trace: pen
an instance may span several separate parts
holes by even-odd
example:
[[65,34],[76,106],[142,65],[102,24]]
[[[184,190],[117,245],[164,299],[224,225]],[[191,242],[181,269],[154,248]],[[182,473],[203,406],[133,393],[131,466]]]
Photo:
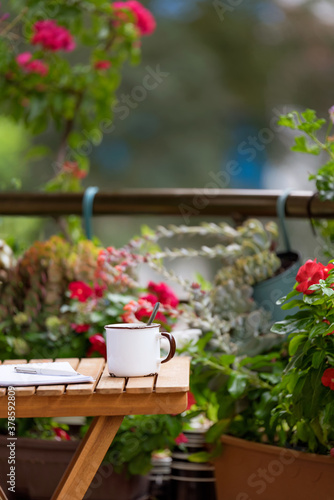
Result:
[[64,370],[55,369],[49,368],[30,368],[27,366],[23,367],[19,366],[15,366],[14,369],[17,373],[36,374],[45,375],[49,375],[70,376],[74,376],[81,375],[77,373]]

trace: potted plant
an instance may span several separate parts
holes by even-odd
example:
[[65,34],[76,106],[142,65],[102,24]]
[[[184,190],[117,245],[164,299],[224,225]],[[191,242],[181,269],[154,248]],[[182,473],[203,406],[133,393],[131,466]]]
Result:
[[[201,384],[207,384],[206,405],[209,400],[215,410],[210,410],[216,421],[207,434],[208,442],[214,442],[218,439],[219,446],[214,452],[219,457],[215,459],[218,499],[228,498],[249,499],[259,495],[273,500],[290,495],[292,486],[298,491],[302,498],[309,499],[331,497],[334,459],[334,436],[332,424],[334,413],[334,385],[333,296],[333,263],[326,266],[310,260],[298,271],[295,288],[283,301],[303,294],[301,299],[293,299],[286,307],[298,307],[298,312],[273,326],[272,330],[282,335],[289,335],[288,350],[249,358],[234,359],[225,357],[214,357],[212,353],[197,357],[193,389],[200,403]],[[207,380],[196,377],[196,370],[201,370],[201,365],[208,367]],[[204,458],[194,456],[195,460]]]
[[[151,314],[154,304],[159,301],[161,306],[156,320],[162,322],[164,328],[170,330],[179,312],[179,301],[170,288],[163,283],[150,282],[148,288],[139,288],[133,268],[136,257],[124,249],[113,249],[113,264],[105,263],[104,248],[84,239],[76,244],[71,244],[61,237],[54,236],[44,242],[36,242],[15,260],[9,248],[3,243],[0,261],[9,265],[2,268],[2,276],[0,320],[1,325],[0,342],[0,359],[16,358],[52,358],[98,356],[105,356],[106,349],[103,331],[106,324],[132,320],[132,303],[140,301],[141,307],[137,312],[137,321],[143,320]],[[116,490],[118,499],[128,500],[131,494],[135,498],[148,487],[148,481],[136,476],[146,475],[151,467],[151,455],[156,449],[173,447],[175,439],[181,431],[181,416],[165,416],[126,417],[89,492],[89,498],[98,500],[110,498],[110,490]],[[17,422],[18,451],[17,456],[17,492],[35,498],[50,498],[55,487],[87,427],[84,419],[61,419],[57,421],[46,419],[22,419]],[[0,468],[5,474],[7,459],[6,443],[7,421],[1,421],[0,426],[3,436],[0,440],[0,460],[4,464]],[[45,483],[40,480],[41,474],[48,479]]]
[[[207,434],[207,441],[211,444],[216,443],[213,452],[193,456],[192,460],[204,460],[215,457],[218,499],[233,498],[240,500],[248,500],[256,496],[273,500],[284,497],[290,498],[293,487],[302,498],[308,499],[332,497],[334,438],[332,423],[334,414],[333,371],[334,364],[333,317],[333,262],[326,265],[309,260],[299,269],[293,290],[279,301],[284,311],[297,310],[272,327],[272,331],[288,340],[278,350],[255,356],[227,357],[219,351],[214,352],[201,340],[192,348],[193,362],[192,385],[198,404],[214,422]],[[333,143],[330,124],[324,140],[319,139],[316,134],[325,124],[325,120],[319,120],[314,111],[308,110],[303,113],[293,112],[281,117],[280,124],[305,134],[295,138],[294,151],[318,155],[322,150],[329,154],[331,160],[310,178],[315,179],[321,199],[333,199]],[[330,244],[333,234],[331,220],[317,223]],[[329,114],[333,122],[333,108]],[[327,245],[326,252],[331,253]]]

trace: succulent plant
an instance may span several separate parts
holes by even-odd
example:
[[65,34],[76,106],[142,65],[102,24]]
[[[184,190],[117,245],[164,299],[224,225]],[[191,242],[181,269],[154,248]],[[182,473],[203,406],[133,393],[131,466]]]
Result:
[[[147,249],[151,245],[156,245],[161,238],[171,238],[175,236],[187,236],[200,235],[207,239],[213,235],[221,241],[213,247],[203,246],[199,249],[189,248],[178,248],[148,251],[140,258],[154,269],[162,274],[165,278],[173,280],[182,286],[189,295],[189,300],[185,308],[183,317],[190,327],[199,328],[204,332],[213,332],[211,345],[224,352],[254,354],[272,347],[277,341],[277,337],[270,333],[270,314],[257,306],[252,297],[253,293],[252,285],[273,276],[280,266],[280,261],[273,249],[278,236],[277,225],[271,222],[264,226],[261,222],[255,219],[250,219],[236,229],[225,223],[218,224],[204,223],[199,226],[170,225],[166,228],[159,225],[156,231],[150,231],[141,238],[134,239],[128,244],[129,251],[140,253],[141,249]],[[214,279],[211,289],[207,291],[202,290],[200,286],[167,269],[163,264],[163,259],[172,259],[181,257],[190,258],[199,256],[210,259],[219,259],[221,266]]]

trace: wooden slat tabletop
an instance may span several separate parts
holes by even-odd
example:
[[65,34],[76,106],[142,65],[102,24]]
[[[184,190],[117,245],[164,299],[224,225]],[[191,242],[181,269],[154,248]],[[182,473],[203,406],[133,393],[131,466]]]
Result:
[[68,385],[66,389],[66,395],[72,395],[91,394],[93,393],[101,375],[104,369],[105,364],[105,360],[102,358],[83,358],[80,362],[77,368],[78,373],[84,375],[88,375],[93,377],[95,381],[91,383],[76,384]]
[[96,392],[102,394],[119,394],[123,392],[125,387],[126,382],[126,378],[116,378],[109,375],[108,365],[106,364],[105,368],[96,388]]
[[175,357],[167,363],[161,365],[159,374],[157,378],[155,390],[158,393],[189,391],[189,372],[184,369],[186,360],[189,364],[189,358],[181,357]]
[[133,377],[129,378],[126,387],[126,392],[131,394],[145,393],[149,393],[153,392],[154,387],[156,378],[156,376],[150,376],[146,377]]
[[[159,374],[154,376],[142,377],[118,378],[109,376],[108,366],[103,358],[84,358],[80,360],[77,358],[56,359],[55,361],[66,361],[70,363],[73,368],[83,375],[91,375],[94,379],[94,383],[60,385],[32,386],[15,387],[16,396],[56,396],[67,395],[72,396],[93,394],[95,392],[99,394],[120,394],[124,393],[135,394],[147,394],[155,392],[159,393],[178,392],[185,392],[189,390],[189,370],[184,368],[189,366],[189,359],[184,357],[176,357],[167,363],[161,365]],[[28,362],[21,359],[19,360],[5,360],[2,364],[22,364]],[[29,363],[52,362],[51,359],[40,360],[40,359],[29,360]],[[6,387],[0,388],[0,397],[6,395]]]

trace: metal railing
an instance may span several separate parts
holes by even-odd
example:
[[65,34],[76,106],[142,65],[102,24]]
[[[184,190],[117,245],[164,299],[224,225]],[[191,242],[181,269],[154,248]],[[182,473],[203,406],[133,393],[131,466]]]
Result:
[[[125,189],[106,192],[98,192],[94,198],[93,215],[167,215],[180,216],[189,210],[191,215],[210,216],[225,216],[234,214],[243,216],[272,217],[277,215],[276,205],[278,197],[284,192],[277,190],[192,189]],[[83,193],[32,193],[14,192],[14,193],[0,193],[0,214],[4,216],[56,216],[74,214],[82,214]],[[315,218],[334,218],[334,202],[328,201],[323,202],[310,191],[292,191],[287,198],[285,209],[287,217],[298,218],[307,218],[311,215]]]

